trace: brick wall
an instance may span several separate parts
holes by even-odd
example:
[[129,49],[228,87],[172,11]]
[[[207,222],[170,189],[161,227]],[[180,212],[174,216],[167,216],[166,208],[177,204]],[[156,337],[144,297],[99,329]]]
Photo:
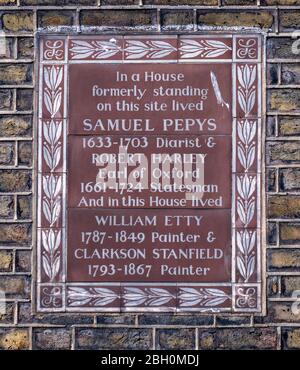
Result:
[[[300,287],[300,85],[300,55],[292,52],[293,37],[292,32],[300,28],[300,0],[75,0],[0,0],[0,27],[5,33],[7,42],[6,55],[0,55],[0,286],[6,290],[8,301],[7,314],[0,316],[0,349],[73,349],[213,349],[217,348],[238,349],[263,349],[300,348],[300,312],[297,316],[291,312],[291,293]],[[266,160],[267,214],[268,220],[267,245],[263,246],[267,256],[267,313],[265,317],[240,316],[218,314],[214,315],[186,314],[175,315],[165,314],[32,314],[31,302],[32,296],[31,276],[34,245],[32,241],[32,198],[33,138],[34,47],[34,32],[40,27],[50,31],[69,29],[86,32],[103,31],[196,32],[199,28],[216,26],[237,27],[259,27],[268,32],[267,43],[267,99]]]

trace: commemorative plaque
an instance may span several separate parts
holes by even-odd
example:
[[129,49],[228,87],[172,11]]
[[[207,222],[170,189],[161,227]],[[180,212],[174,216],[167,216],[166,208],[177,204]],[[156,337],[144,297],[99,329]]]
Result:
[[99,312],[147,311],[250,312],[261,312],[261,205],[262,77],[263,57],[261,36],[257,34],[219,34],[180,36],[63,36],[43,35],[39,39],[37,180],[37,310],[48,312],[90,311]]

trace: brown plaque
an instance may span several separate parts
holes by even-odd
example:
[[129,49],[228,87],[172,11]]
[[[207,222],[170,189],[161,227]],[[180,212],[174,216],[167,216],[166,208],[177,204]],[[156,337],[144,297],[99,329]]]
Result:
[[37,236],[38,247],[37,310],[46,312],[91,311],[142,311],[261,312],[261,195],[262,57],[262,40],[259,34],[214,34],[186,36],[42,36],[40,40],[38,117]]

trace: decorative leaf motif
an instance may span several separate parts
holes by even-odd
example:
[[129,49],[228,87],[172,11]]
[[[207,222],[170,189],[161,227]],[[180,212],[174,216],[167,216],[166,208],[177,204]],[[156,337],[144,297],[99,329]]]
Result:
[[60,256],[56,256],[53,263],[53,276],[56,276],[58,274],[60,267]]
[[52,119],[57,114],[60,108],[62,100],[62,89],[60,86],[62,82],[63,76],[63,67],[57,66],[53,66],[49,67],[44,67],[44,81],[46,86],[44,90],[44,101],[46,108],[50,114]]
[[94,288],[74,287],[69,287],[67,291],[68,304],[72,307],[83,306],[87,305],[90,306],[105,306],[114,302],[120,296],[112,290],[107,288],[98,287]]
[[237,243],[239,250],[242,254],[250,254],[253,249],[255,245],[256,237],[256,232],[251,232],[247,230],[243,230],[245,231],[241,231],[237,232]]
[[156,40],[158,41],[153,40],[155,41],[151,41],[151,44],[160,49],[164,49],[168,50],[173,49],[171,50],[176,50],[170,43],[163,41]]
[[228,46],[221,41],[215,40],[205,40],[206,44],[214,48],[224,48],[228,50],[231,50]]
[[181,39],[181,45],[179,49],[181,53],[181,57],[185,59],[198,57],[203,58],[215,58],[221,56],[231,49],[228,45],[220,41],[214,40],[206,40],[204,39],[199,41],[187,39]]
[[256,79],[256,65],[251,65],[245,64],[247,65],[238,66],[237,69],[238,83],[239,81],[238,92],[238,101],[240,106],[246,117],[248,117],[253,109],[255,104],[256,96],[256,87],[254,83]]
[[47,230],[42,230],[42,244],[43,248],[42,263],[43,269],[45,273],[51,282],[55,279],[58,274],[60,270],[61,260],[59,249],[61,242],[61,231],[54,231],[51,229]]
[[[71,59],[85,59],[89,58],[94,59],[107,59],[121,52],[125,52],[125,58],[129,60],[134,59],[140,59],[144,57],[152,59],[157,59],[166,57],[178,49],[168,42],[160,40],[149,40],[145,41],[137,40],[126,40],[126,45],[124,49],[117,45],[115,39],[107,41],[96,41],[72,40],[70,49],[71,55]],[[192,58],[198,56],[202,58],[215,58],[221,56],[232,49],[222,41],[206,39],[200,40],[199,42],[195,40],[182,39],[180,49],[182,58]]]
[[244,225],[244,227],[247,227],[250,222],[251,222],[254,215],[255,207],[254,200],[251,200],[249,203],[241,201],[243,200],[238,199],[237,210],[241,221]]
[[243,143],[245,145],[250,145],[251,141],[254,139],[256,132],[256,125],[255,121],[250,121],[246,119],[245,121],[239,121],[238,124],[238,135],[240,139]]
[[256,93],[255,89],[252,89],[250,92],[246,102],[247,102],[246,105],[246,111],[245,113],[246,117],[249,115],[253,108],[255,103],[255,99]]
[[248,121],[247,119],[244,121],[239,121],[237,125],[238,136],[240,140],[238,143],[238,158],[246,173],[253,164],[255,159],[255,152],[256,148],[255,146],[255,142],[252,142],[255,137],[256,131],[256,121]]
[[151,59],[157,59],[162,58],[167,56],[171,53],[177,49],[168,42],[156,40],[152,41],[147,41],[143,42],[138,40],[128,40],[126,48],[124,49],[125,53],[125,59],[138,59],[142,58],[146,56]]
[[61,209],[61,198],[59,194],[61,190],[62,184],[62,180],[61,176],[54,176],[52,173],[51,175],[43,176],[42,183],[43,181],[43,190],[45,195],[43,198],[43,212],[45,217],[49,223],[51,228],[55,223],[59,217]]
[[61,92],[57,92],[59,93],[55,94],[53,104],[53,110],[52,117],[54,117],[59,110],[61,104],[62,94]]
[[47,257],[45,256],[43,256],[42,259],[43,268],[45,273],[51,281],[51,279],[52,273],[50,265]]
[[255,190],[256,180],[256,178],[252,176],[248,176],[246,173],[246,175],[237,177],[237,187],[239,195],[245,200],[247,200],[251,197]]
[[242,230],[244,231],[237,231],[236,236],[238,249],[237,266],[240,273],[244,280],[244,282],[248,282],[251,276],[253,275],[255,267],[255,253],[254,249],[256,240],[256,231]]
[[53,109],[52,108],[51,93],[47,90],[45,90],[44,95],[44,101],[47,109],[52,116]]
[[213,307],[218,306],[224,303],[228,299],[231,297],[223,291],[219,289],[205,288],[201,288],[197,289],[188,287],[180,287],[179,296],[179,303],[181,307],[194,306],[199,304],[204,307]]
[[125,287],[125,293],[123,297],[125,301],[125,306],[129,307],[142,305],[149,306],[162,306],[167,304],[171,299],[175,298],[167,289],[157,288],[144,288],[146,289],[131,287]]
[[43,152],[45,161],[51,172],[53,172],[59,163],[61,156],[61,144],[60,140],[62,132],[62,121],[56,123],[52,120],[51,122],[43,122],[43,130],[45,142],[44,143]]
[[52,253],[56,252],[60,245],[61,241],[61,233],[60,231],[54,232],[51,228],[50,230],[42,231],[42,240],[44,249],[48,252],[46,253]]
[[97,59],[107,59],[119,53],[122,49],[116,44],[116,40],[114,39],[108,41],[94,41],[72,40],[70,51],[71,53],[71,59],[84,59],[88,58]]
[[246,175],[237,177],[237,189],[239,196],[237,202],[237,212],[241,221],[244,225],[245,228],[252,221],[255,211],[255,198],[253,195],[255,191],[256,181],[256,177]]

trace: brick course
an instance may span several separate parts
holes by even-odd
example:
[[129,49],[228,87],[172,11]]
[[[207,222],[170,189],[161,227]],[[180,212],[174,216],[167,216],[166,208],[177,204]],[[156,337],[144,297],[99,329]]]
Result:
[[[6,315],[0,316],[0,349],[153,349],[280,349],[300,349],[300,315],[292,313],[290,297],[295,290],[300,290],[300,279],[298,275],[300,266],[300,184],[300,69],[299,65],[300,53],[294,53],[296,47],[292,32],[299,28],[300,0],[182,0],[28,0],[0,0],[0,28],[7,36],[7,47],[0,59],[0,287],[6,289],[8,302]],[[39,27],[52,31],[59,29],[80,29],[84,32],[106,31],[115,32],[193,32],[204,27],[251,27],[262,28],[267,34],[267,86],[266,153],[267,229],[267,244],[262,246],[267,255],[267,314],[264,318],[248,315],[154,314],[35,314],[32,310],[31,275],[35,267],[31,266],[33,245],[32,230],[32,161],[34,67],[34,33]]]

